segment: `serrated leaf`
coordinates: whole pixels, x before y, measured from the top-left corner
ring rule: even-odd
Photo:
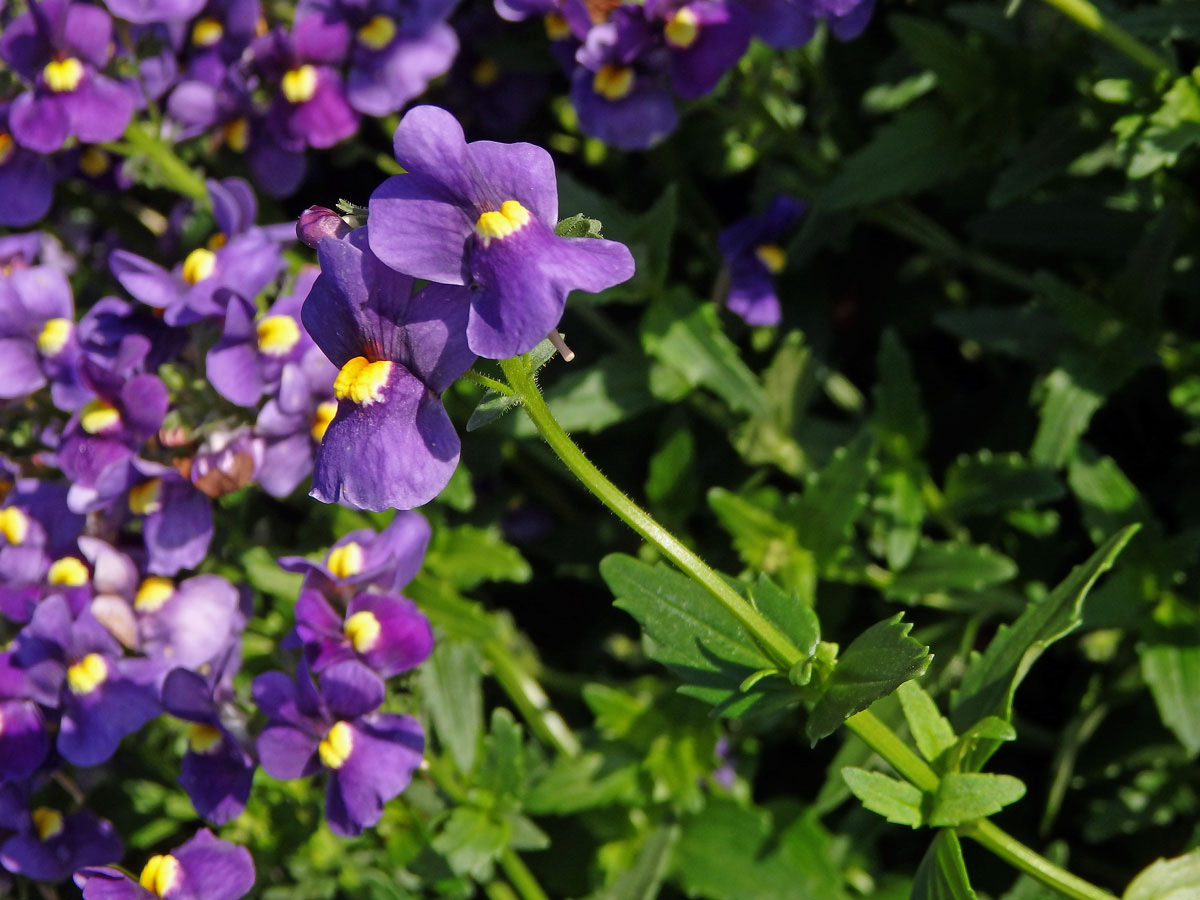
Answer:
[[[901,621],[901,613],[871,627],[858,636],[839,657],[820,697],[808,716],[806,733],[813,743],[837,729],[845,719],[866,708],[876,700],[891,693],[901,684],[923,673],[931,658],[927,647],[908,635],[912,625]]]
[[[520,583],[528,581],[532,573],[531,567],[516,548],[504,540],[498,528],[486,528],[464,525],[451,528],[440,528],[435,531],[425,563],[427,570],[444,578],[461,590],[467,590],[484,581],[510,581]]]
[[[807,658],[813,655],[820,640],[820,623],[813,605],[814,593],[801,594],[785,592],[763,574],[750,590],[750,598],[755,607],[787,636],[795,646]]]
[[[876,516],[873,525],[873,539],[876,545],[880,545],[888,565],[892,570],[900,570],[909,565],[918,547],[926,511],[922,490],[921,475],[905,466],[888,467],[876,477],[875,494],[872,509]]]
[[[545,390],[544,397],[552,412],[563,428],[572,433],[597,433],[616,423],[634,416],[653,406],[657,402],[648,389],[648,366],[642,353],[615,353],[570,369]],[[537,433],[531,420],[523,416],[514,423],[514,434],[529,438]]]
[[[595,900],[651,900],[658,895],[665,877],[672,863],[673,853],[682,829],[677,825],[660,825],[647,836],[632,865],[602,890],[590,895]]]
[[[1169,727],[1193,758],[1200,752],[1200,632],[1193,630],[1173,629],[1175,640],[1139,647],[1142,675],[1150,690],[1163,722]]]
[[[959,139],[959,131],[938,108],[929,103],[907,108],[877,130],[869,142],[845,161],[837,175],[827,184],[818,198],[818,205],[831,210],[859,207],[896,197],[916,194],[927,188],[954,178],[964,170],[966,161]]]
[[[921,862],[915,876],[910,900],[976,900],[977,895],[970,885],[959,841],[955,833],[945,829],[937,834]]]
[[[708,503],[720,523],[731,536],[741,559],[751,568],[778,578],[790,590],[797,590],[810,600],[815,591],[816,567],[812,554],[799,545],[795,528],[782,520],[760,504],[721,488],[711,488],[707,496]]]
[[[1013,561],[987,546],[952,542],[925,541],[920,544],[906,567],[895,575],[885,589],[887,596],[908,601],[915,600],[924,595],[962,591],[980,591],[1009,580],[1017,574],[1017,567]]]
[[[744,363],[737,348],[725,334],[714,305],[697,303],[684,288],[670,290],[652,303],[644,316],[641,327],[642,341],[647,352],[680,376],[691,387],[703,385],[723,399],[732,409],[756,416],[766,416],[769,411],[765,393],[753,372]]]
[[[1103,402],[1103,395],[1088,385],[1080,382],[1072,373],[1063,368],[1057,368],[1046,377],[1042,386],[1043,396],[1039,413],[1039,426],[1030,450],[1030,457],[1035,463],[1055,468],[1065,465],[1072,456],[1080,438],[1087,429],[1093,415]]]
[[[561,756],[555,759],[551,767],[533,787],[525,799],[524,808],[533,815],[565,815],[588,809],[613,805],[635,805],[643,801],[639,787],[639,760],[612,757],[598,752],[590,752],[574,757]]]
[[[917,828],[922,825],[922,791],[908,782],[898,780],[882,773],[855,767],[846,767],[840,771],[850,790],[865,808],[883,817],[890,822]]]
[[[1170,859],[1159,859],[1136,876],[1122,895],[1122,900],[1192,900],[1200,894],[1200,850],[1194,850],[1188,854]]]
[[[509,710],[500,707],[493,710],[489,734],[485,741],[485,750],[475,781],[478,786],[487,790],[497,797],[518,796],[523,793],[526,777],[526,763],[522,729]]]
[[[930,762],[937,760],[944,752],[955,744],[956,736],[948,720],[942,716],[935,702],[916,681],[909,681],[897,688],[897,695],[902,706],[909,729],[920,752]]]
[[[874,459],[875,445],[872,433],[864,430],[848,445],[837,450],[828,465],[807,482],[805,491],[800,499],[789,506],[786,519],[795,527],[798,543],[812,553],[819,571],[832,564],[848,541],[853,526],[864,510],[867,502],[866,489]]]
[[[479,881],[489,881],[495,861],[507,846],[509,836],[507,828],[480,810],[469,806],[461,806],[454,809],[438,834],[432,841],[432,848],[443,856],[456,874],[468,875]]]
[[[955,517],[982,515],[1056,501],[1062,497],[1065,490],[1056,472],[1046,467],[1035,466],[1019,454],[993,454],[988,451],[981,451],[975,455],[959,457],[947,470],[943,492],[948,512]]]
[[[984,654],[973,653],[957,692],[952,695],[952,720],[960,731],[986,716],[996,716],[1011,722],[1013,696],[1022,679],[1047,646],[1074,630],[1080,623],[1083,600],[1100,576],[1111,567],[1115,559],[1139,528],[1135,524],[1118,531],[1083,563],[1079,565],[1044,599],[1031,603],[1012,626],[1001,625]],[[986,759],[995,748],[994,743],[982,742],[972,759]]]
[[[466,430],[470,432],[486,425],[503,415],[515,406],[520,401],[516,393],[504,393],[488,388],[467,421]],[[529,353],[530,370],[535,373],[547,363],[558,351],[548,339],[543,339]]]
[[[784,700],[794,693],[786,690],[780,697],[781,679],[763,679],[745,694],[739,689],[743,681],[757,671],[774,666],[739,621],[703,588],[687,577],[661,565],[651,566],[623,554],[612,554],[600,561],[600,573],[616,598],[615,606],[629,612],[640,623],[650,641],[647,648],[651,657],[667,666],[684,680],[686,694],[719,706],[723,714],[740,715],[767,702]]]
[[[929,825],[936,827],[946,827],[958,825],[994,814],[1004,807],[1020,799],[1026,792],[1025,784],[1019,779],[1005,774],[968,772],[951,772],[942,776],[937,790],[934,795],[929,815]]]
[[[444,639],[437,641],[430,656],[417,671],[421,699],[428,712],[437,738],[450,753],[461,773],[470,773],[473,769],[483,720],[481,680],[482,676],[480,653],[474,643]]]
[[[553,230],[556,235],[562,237],[572,237],[603,238],[602,223],[598,220],[587,217],[581,213],[560,220]]]
[[[1023,307],[978,307],[948,310],[937,314],[935,320],[939,327],[964,340],[972,341],[989,350],[1036,363],[1043,363],[1049,359],[1055,359],[1072,339],[1071,333],[1057,318],[1039,307],[1028,305]]]

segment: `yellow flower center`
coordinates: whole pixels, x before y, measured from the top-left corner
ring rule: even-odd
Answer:
[[[612,64],[605,64],[595,74],[593,80],[593,88],[596,93],[609,100],[618,100],[628,95],[632,89],[634,81],[634,73],[631,68]]]
[[[84,431],[90,434],[97,434],[120,425],[121,418],[117,409],[102,399],[96,398],[84,404],[80,411],[80,424]]]
[[[163,576],[149,576],[143,580],[136,593],[134,601],[134,608],[140,612],[154,612],[160,609],[173,595],[175,591],[175,585],[171,579]]]
[[[206,243],[207,249],[214,251],[219,250],[227,244],[228,238],[224,232],[218,231],[209,237]]]
[[[214,272],[216,265],[216,255],[210,249],[198,248],[189,253],[183,264],[182,271],[183,280],[188,284],[195,284],[210,277]]]
[[[340,769],[344,764],[353,750],[353,733],[349,725],[343,721],[339,721],[332,726],[318,746],[318,752],[321,762],[330,769]]]
[[[272,315],[260,320],[256,326],[258,346],[260,352],[270,356],[283,356],[290,352],[300,340],[301,335],[299,327],[295,319],[288,315]]]
[[[472,79],[475,84],[482,87],[486,87],[496,82],[500,75],[500,70],[494,60],[485,57],[477,62],[471,72]]]
[[[128,495],[128,505],[130,512],[136,515],[149,515],[162,510],[162,484],[161,479],[155,478],[131,488]]]
[[[358,574],[363,570],[364,562],[364,555],[361,546],[356,542],[352,541],[344,545],[331,549],[327,561],[327,568],[334,577],[344,579]]]
[[[249,137],[249,125],[246,117],[239,117],[228,124],[224,130],[224,138],[229,147],[235,151],[240,153],[245,151],[248,145]]]
[[[55,561],[49,568],[47,576],[48,584],[57,586],[78,587],[87,584],[90,577],[89,570],[82,561],[74,557],[64,557]]]
[[[0,509],[0,532],[9,544],[16,546],[22,544],[28,535],[29,525],[29,518],[23,511],[15,507]]]
[[[377,618],[371,611],[362,610],[348,617],[343,626],[343,632],[350,641],[355,651],[359,653],[367,653],[375,646],[381,632],[381,624]]]
[[[318,78],[316,69],[311,64],[304,64],[298,68],[290,70],[284,74],[281,84],[281,89],[287,101],[294,104],[306,102],[314,96],[316,91]]]
[[[109,170],[111,163],[108,154],[96,146],[89,146],[80,154],[79,165],[81,170],[87,175],[94,178],[103,175]]]
[[[694,12],[689,7],[683,7],[677,11],[667,23],[664,29],[664,35],[668,44],[681,49],[691,46],[697,38],[699,33],[699,22]]]
[[[342,366],[334,382],[334,394],[340,400],[348,399],[359,405],[368,406],[380,400],[394,364],[389,361],[368,362],[363,356],[351,358]]]
[[[42,355],[48,357],[57,355],[65,346],[73,328],[72,320],[60,317],[50,319],[45,323],[36,340],[37,348]]]
[[[63,830],[63,817],[58,811],[47,807],[39,807],[31,812],[31,818],[36,832],[40,841],[44,842],[60,834]]]
[[[396,36],[397,30],[395,20],[385,15],[379,13],[357,31],[357,37],[360,42],[372,50],[380,50],[388,46]]]
[[[140,875],[139,882],[142,887],[159,897],[164,897],[179,883],[182,871],[181,865],[177,859],[170,855],[154,855],[146,864]]]
[[[786,254],[777,244],[763,244],[756,248],[755,254],[770,273],[774,274],[780,272],[786,264]]]
[[[524,227],[531,219],[531,215],[521,203],[515,200],[507,200],[502,203],[499,211],[488,211],[481,214],[475,226],[475,230],[486,246],[494,239],[507,237]]]
[[[314,440],[318,442],[322,441],[326,431],[336,415],[337,409],[337,401],[324,401],[318,405],[310,432]]]
[[[47,87],[53,92],[59,93],[74,91],[79,85],[84,74],[84,69],[79,60],[73,57],[69,57],[59,60],[53,60],[43,68],[43,79]]]
[[[203,755],[213,753],[222,744],[222,735],[219,729],[205,723],[192,723],[188,728],[187,734],[189,747],[192,752]]]
[[[6,132],[0,131],[0,165],[5,164],[16,151],[14,139]]]
[[[214,18],[208,17],[197,20],[192,31],[192,41],[194,45],[202,47],[209,47],[220,41],[225,31],[220,21]]]
[[[91,653],[75,664],[69,667],[67,671],[67,680],[70,691],[77,695],[85,695],[94,691],[106,680],[108,673],[107,664],[102,656],[96,653]]]
[[[571,29],[564,17],[557,13],[550,13],[544,17],[544,25],[547,36],[550,40],[559,40],[567,38],[571,35]]]

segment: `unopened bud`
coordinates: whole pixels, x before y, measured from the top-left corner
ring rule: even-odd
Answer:
[[[304,244],[315,249],[321,240],[327,237],[340,238],[352,231],[350,227],[337,212],[326,207],[312,206],[303,212],[299,218],[296,229],[297,237]]]

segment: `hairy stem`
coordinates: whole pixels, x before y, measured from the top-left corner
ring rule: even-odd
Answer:
[[[1123,29],[1105,18],[1098,8],[1086,0],[1042,0],[1047,4],[1057,9],[1083,27],[1091,31],[1127,57],[1155,74],[1172,71],[1173,67],[1169,61]]]
[[[1114,895],[1071,873],[1052,863],[987,820],[982,819],[968,825],[959,827],[955,830],[962,836],[969,837],[1012,865],[1065,896],[1077,900],[1118,900]]]
[[[125,131],[123,142],[103,145],[105,149],[127,156],[140,155],[147,159],[162,179],[165,186],[204,205],[208,204],[208,193],[204,178],[180,159],[169,145],[158,136],[145,129],[141,122],[134,120]]]

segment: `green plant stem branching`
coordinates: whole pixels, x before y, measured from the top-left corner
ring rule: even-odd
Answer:
[[[784,672],[804,658],[794,644],[719,575],[604,476],[573,441],[550,412],[525,361],[519,356],[499,363],[510,386],[520,398],[524,410],[556,455],[596,498],[718,600],[740,621]],[[955,830],[1072,900],[1117,900],[1112,894],[1058,867],[987,820],[978,820]],[[899,738],[896,733],[867,709],[847,719],[846,726],[909,782],[924,791],[936,791],[940,782],[938,774]],[[510,880],[530,900],[512,871],[503,866]]]
[[[164,185],[204,206],[208,205],[208,193],[204,178],[181,159],[167,143],[135,119],[128,127],[123,136],[123,141],[102,145],[103,149],[125,156],[141,156],[147,160],[162,180]]]
[[[1096,6],[1086,0],[1042,0],[1058,10],[1083,27],[1091,31],[1127,57],[1155,74],[1172,71],[1173,67],[1169,61],[1129,33],[1106,18]]]

